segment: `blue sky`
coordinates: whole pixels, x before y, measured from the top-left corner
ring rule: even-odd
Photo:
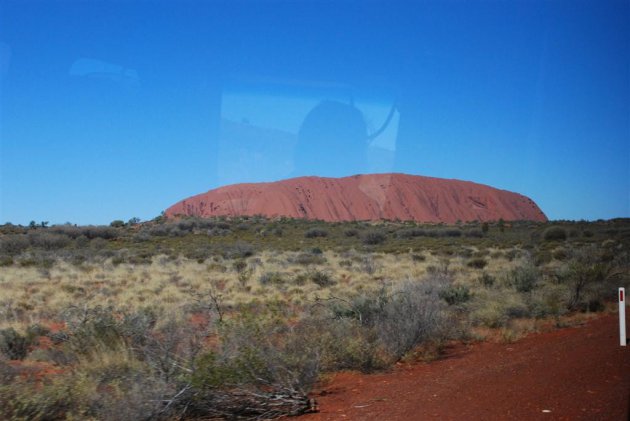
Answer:
[[[265,181],[305,174],[340,176],[361,172],[398,172],[475,181],[531,196],[551,219],[589,219],[630,217],[630,2],[520,1],[423,2],[331,1],[290,2],[266,1],[101,1],[87,2],[0,0],[0,222],[102,223],[134,217],[150,220],[179,199],[231,182]],[[381,126],[395,103],[393,118],[379,137],[350,145],[350,141],[330,148],[325,137],[343,133],[358,114],[366,126],[354,128],[370,135]],[[318,132],[307,133],[315,143],[305,146],[300,129],[320,106],[333,104],[340,111],[317,121]]]

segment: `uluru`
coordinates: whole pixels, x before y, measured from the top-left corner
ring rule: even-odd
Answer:
[[[454,223],[458,221],[495,221],[501,219],[508,221],[519,220],[546,221],[547,217],[533,200],[523,195],[474,182],[395,173],[357,175],[340,178],[333,178],[310,176],[294,178],[273,182],[247,183],[224,186],[183,200],[169,207],[165,212],[166,217],[187,216],[209,217],[222,216],[254,216],[303,218],[328,221],[381,220],[401,220],[438,223]]]

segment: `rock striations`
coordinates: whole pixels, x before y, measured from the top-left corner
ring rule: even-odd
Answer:
[[[437,222],[454,223],[458,221],[528,220],[537,221],[547,221],[546,216],[532,200],[523,195],[471,182],[401,174],[368,174],[341,178],[301,177],[274,182],[237,184],[222,187],[182,200],[165,210],[167,218],[182,215],[199,217],[261,215],[269,217],[285,217],[314,219],[330,221],[374,220],[412,220],[422,222]]]

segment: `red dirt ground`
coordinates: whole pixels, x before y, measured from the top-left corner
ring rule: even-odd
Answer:
[[[480,343],[456,346],[446,352],[445,358],[431,363],[400,365],[390,373],[371,375],[352,373],[339,373],[329,382],[316,391],[313,397],[318,401],[320,412],[299,418],[305,421],[345,420],[629,420],[630,402],[630,347],[619,347],[617,315],[606,315],[579,326],[529,336],[513,344],[491,343]]]

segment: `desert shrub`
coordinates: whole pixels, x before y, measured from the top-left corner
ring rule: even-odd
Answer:
[[[228,229],[218,228],[220,227],[216,227],[209,229],[206,231],[206,235],[210,237],[223,237],[227,236],[231,234],[231,231]]]
[[[104,226],[86,226],[80,228],[83,235],[90,239],[101,238],[105,240],[113,239],[118,238],[119,232],[116,228]]]
[[[487,249],[483,248],[483,249],[478,250],[473,253],[473,257],[486,257],[490,255],[490,251]]]
[[[53,250],[65,247],[69,245],[72,239],[64,235],[45,232],[33,231],[35,232],[29,232],[28,236],[30,242],[33,247],[41,248],[45,250]]]
[[[477,257],[479,258],[474,258],[467,262],[467,266],[473,268],[477,269],[481,269],[485,268],[488,263],[484,258],[481,258]]]
[[[105,352],[95,352],[79,360],[62,374],[54,375],[42,382],[37,382],[28,378],[17,380],[6,386],[0,386],[0,418],[5,419],[51,420],[64,419],[91,419],[131,421],[141,419],[155,419],[160,415],[164,416],[169,415],[163,403],[164,398],[168,397],[167,389],[161,379],[152,373],[147,365],[133,356],[129,349],[109,349]]]
[[[35,393],[36,386],[33,381],[25,379],[18,379],[8,383],[0,385],[0,418],[7,420],[16,420],[43,421],[68,419],[69,412],[74,408],[79,413],[81,409],[73,399],[76,395],[68,384],[59,381],[43,383]]]
[[[359,259],[360,267],[362,271],[367,273],[368,274],[372,274],[376,272],[380,265],[375,261],[374,257],[370,254],[366,254]]]
[[[371,344],[372,361],[397,361],[417,345],[425,341],[440,340],[447,334],[447,320],[445,304],[440,298],[441,291],[451,282],[448,277],[432,276],[419,281],[407,281],[391,290],[384,287],[371,293],[364,293],[347,299],[331,301],[330,308],[335,320],[353,320],[361,329],[363,341]]]
[[[159,237],[168,236],[170,231],[171,226],[166,224],[160,224],[158,225],[152,226],[148,231],[149,235],[151,236],[155,236]]]
[[[11,266],[14,262],[12,257],[8,255],[0,255],[0,267],[9,266]]]
[[[64,311],[62,315],[67,327],[68,333],[68,338],[64,345],[75,354],[87,354],[96,349],[112,347],[117,347],[123,339],[119,321],[112,308],[99,306],[79,308],[75,306],[71,306]]]
[[[93,238],[90,242],[90,247],[96,250],[100,250],[104,249],[107,245],[107,240],[104,239],[99,237],[95,237],[97,238]]]
[[[329,304],[329,309],[334,319],[356,319],[361,326],[373,326],[381,313],[385,304],[389,301],[390,293],[385,287],[381,287],[379,290],[358,294],[346,299],[340,299],[332,300]]]
[[[457,254],[461,257],[465,258],[469,258],[473,256],[473,249],[463,247],[458,250]]]
[[[125,226],[125,222],[122,220],[115,220],[110,223],[111,228],[112,227],[117,228],[121,228]]]
[[[259,283],[262,285],[279,285],[284,284],[285,280],[282,274],[278,272],[264,272],[259,278]]]
[[[482,238],[484,235],[484,231],[481,229],[477,228],[473,228],[464,231],[463,234],[465,237],[478,238]]]
[[[323,288],[335,285],[336,282],[328,273],[321,271],[316,270],[309,273],[309,279],[318,286]]]
[[[462,230],[458,228],[448,228],[441,231],[440,232],[441,236],[448,237],[461,237],[462,235]]]
[[[549,283],[533,291],[530,299],[529,306],[530,312],[533,317],[540,318],[551,316],[557,318],[567,312],[569,296],[569,290],[565,285]]]
[[[133,242],[140,243],[147,242],[151,240],[151,235],[148,231],[144,230],[142,230],[133,235],[132,240]]]
[[[438,265],[431,265],[427,267],[427,273],[432,276],[450,276],[451,272],[450,267],[450,260],[447,258],[440,258]]]
[[[329,236],[328,235],[328,231],[324,229],[320,228],[312,228],[308,230],[307,230],[304,235],[307,238],[316,238],[321,237],[321,238]]]
[[[318,376],[320,364],[316,349],[307,347],[304,338],[295,334],[296,330],[287,331],[286,325],[279,320],[264,314],[244,313],[230,320],[223,325],[221,331],[222,342],[220,348],[216,351],[203,354],[196,358],[190,382],[192,392],[190,399],[180,403],[180,407],[186,406],[190,415],[198,415],[230,418],[267,419],[285,415],[296,415],[310,410],[310,403],[306,394]]]
[[[618,266],[613,262],[602,259],[602,255],[594,245],[576,252],[568,263],[565,270],[559,274],[559,278],[562,283],[568,286],[570,290],[569,309],[574,310],[592,311],[602,307],[601,300],[605,298],[610,298],[611,291],[616,291],[615,285],[611,284],[615,282],[623,282],[623,274],[627,273],[627,266]]]
[[[26,329],[25,334],[27,341],[32,343],[35,342],[38,337],[42,336],[46,336],[50,333],[50,329],[46,327],[36,323],[36,324],[29,325]]]
[[[356,229],[348,229],[344,231],[344,235],[347,237],[356,237],[359,235],[359,231]]]
[[[15,234],[17,235],[8,235],[0,237],[0,252],[7,255],[12,256],[18,255],[29,247],[30,243],[28,239],[25,235]]]
[[[553,258],[553,256],[551,252],[547,250],[540,250],[533,254],[533,264],[536,266],[541,266],[547,264],[551,262]]]
[[[244,271],[247,267],[247,262],[244,260],[237,260],[233,262],[232,266],[234,270],[238,273],[240,273]]]
[[[396,237],[405,239],[410,238],[425,236],[427,236],[427,231],[423,229],[417,228],[409,228],[407,229],[402,229],[396,232]]]
[[[555,249],[552,253],[552,254],[553,259],[560,261],[564,261],[568,258],[570,254],[565,248],[560,247]]]
[[[292,259],[293,263],[304,265],[318,265],[326,263],[326,258],[322,255],[320,249],[320,253],[301,253],[296,256]]]
[[[0,385],[5,385],[10,384],[17,375],[18,374],[16,369],[4,361],[5,360],[0,359]],[[0,411],[0,416],[2,413]]]
[[[501,251],[495,251],[491,253],[490,256],[493,259],[499,259],[505,257],[505,254]]]
[[[532,291],[536,286],[540,276],[538,271],[533,265],[526,265],[517,267],[509,271],[506,275],[506,283],[510,286],[514,287],[518,292],[525,293]]]
[[[505,251],[505,258],[509,261],[513,261],[514,259],[519,257],[522,256],[523,252],[521,250],[512,248],[514,249],[512,249]]]
[[[40,384],[7,373],[0,385],[0,419],[111,419],[122,420],[221,417],[231,419],[240,418],[271,418],[289,414],[296,415],[310,409],[310,403],[306,394],[318,375],[320,366],[317,350],[305,347],[306,341],[290,329],[282,319],[259,313],[236,315],[220,326],[220,342],[214,351],[198,352],[206,336],[190,336],[190,326],[168,319],[157,328],[155,314],[151,312],[126,314],[103,308],[81,309],[72,308],[64,313],[70,330],[67,344],[87,332],[99,338],[90,342],[86,349],[75,349],[72,367]]]
[[[184,252],[184,256],[189,259],[195,260],[199,263],[202,263],[213,255],[213,250],[208,246],[203,246],[187,250]]]
[[[168,407],[164,407],[164,399],[169,398],[175,384],[167,385],[157,372],[153,371],[149,365],[134,355],[133,351],[123,345],[116,348],[109,348],[104,351],[97,350],[81,359],[75,368],[72,377],[66,377],[66,382],[70,385],[72,392],[73,405],[69,408],[71,413],[76,411],[77,407],[81,408],[83,413],[96,419],[130,421],[141,419],[153,419],[169,415]]]
[[[374,328],[363,325],[358,319],[350,317],[336,317],[331,319],[331,314],[322,314],[318,315],[312,315],[301,322],[296,329],[298,336],[302,338],[305,347],[317,351],[321,370],[327,372],[342,370],[357,370],[367,373],[386,368],[389,363],[379,344],[378,336]]]
[[[254,248],[251,244],[241,241],[236,241],[234,244],[224,247],[222,254],[224,258],[233,259],[241,259],[253,256],[255,252]]]
[[[306,284],[306,283],[309,279],[308,275],[304,273],[300,273],[295,276],[293,280],[293,283],[298,286],[302,286]]]
[[[422,255],[424,254],[417,253],[415,253],[411,255],[412,260],[415,262],[422,262],[426,261],[426,256]]]
[[[491,287],[495,285],[496,281],[495,277],[485,272],[482,275],[477,278],[477,282],[481,285],[487,288]]]
[[[447,302],[450,305],[457,305],[465,303],[471,299],[471,293],[469,288],[465,286],[459,285],[455,286],[451,285],[441,290],[439,293],[440,298]]]
[[[83,235],[84,235],[82,228],[78,226],[67,224],[62,225],[55,225],[47,229],[48,232],[58,234],[64,235],[72,239],[75,239]]]
[[[424,341],[443,337],[446,333],[447,319],[442,301],[439,296],[447,281],[440,277],[429,277],[419,282],[407,281],[396,288],[385,305],[375,324],[379,335],[379,340],[392,359],[397,361],[416,346]]]
[[[28,348],[30,344],[26,337],[17,332],[17,331],[12,327],[0,330],[0,353],[10,360],[21,360],[25,358],[28,352]]]
[[[517,318],[529,316],[529,310],[521,295],[513,290],[484,289],[477,292],[474,300],[470,302],[471,308],[470,318],[473,324],[486,326],[492,328],[505,327],[512,318]]]
[[[192,232],[198,226],[196,218],[185,218],[187,219],[182,219],[173,224],[180,231],[189,233]]]
[[[567,237],[567,233],[565,229],[557,226],[553,226],[546,229],[543,234],[543,238],[547,241],[564,241]]]
[[[371,231],[369,231],[363,234],[362,239],[363,243],[367,245],[377,245],[382,243],[385,242],[386,238],[386,234],[381,231],[375,230]]]

